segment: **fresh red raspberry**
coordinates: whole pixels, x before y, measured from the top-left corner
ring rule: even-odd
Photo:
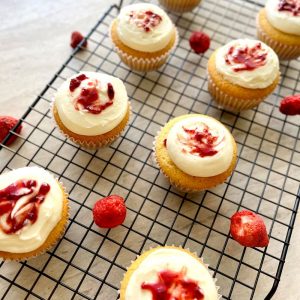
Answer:
[[[101,200],[97,201],[93,209],[93,215],[94,221],[99,227],[104,228],[112,228],[117,226],[123,223],[125,219],[126,215],[126,207],[123,198],[117,195],[112,195],[107,197],[106,197]]]
[[[237,242],[243,246],[248,247],[266,247],[269,243],[269,239],[267,233],[265,224],[262,218],[254,213],[250,211],[245,210],[236,213],[231,217],[231,221],[230,232],[232,236]]]
[[[192,49],[198,54],[206,52],[209,49],[210,45],[210,37],[206,34],[202,32],[193,32],[190,37],[189,42]]]
[[[291,115],[291,116],[300,114],[300,94],[295,95],[289,96],[288,96],[283,99],[280,104],[280,109],[279,107],[280,112],[286,115]]]
[[[0,116],[0,142],[2,142],[7,135],[8,135],[10,130],[15,127],[19,120],[13,117],[9,116]],[[6,143],[6,146],[8,146],[14,142],[17,137],[16,135],[12,135],[8,140]],[[23,125],[19,125],[16,129],[15,132],[19,134],[21,132],[22,126]]]
[[[84,38],[84,36],[80,33],[81,32],[76,31],[72,32],[71,36],[71,40],[70,45],[74,50],[78,45]],[[86,39],[82,45],[83,47],[87,47],[87,41]]]

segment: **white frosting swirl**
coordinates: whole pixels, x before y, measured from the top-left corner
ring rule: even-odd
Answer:
[[[3,189],[19,180],[25,179],[38,181],[35,190],[37,192],[42,183],[47,183],[50,185],[50,189],[41,205],[39,206],[38,217],[35,223],[26,225],[14,234],[6,234],[0,229],[0,251],[15,253],[24,253],[32,251],[41,246],[45,241],[50,233],[60,220],[62,215],[64,194],[60,186],[54,177],[49,173],[43,169],[36,167],[26,167],[17,169],[1,175],[0,178],[0,190]],[[28,196],[23,196],[18,202],[18,204],[27,202]],[[0,217],[1,224],[5,224],[7,214],[5,214]]]
[[[128,109],[128,98],[125,86],[121,80],[115,77],[101,73],[89,72],[84,71],[79,74],[84,74],[89,78],[81,82],[81,85],[72,92],[70,91],[69,87],[71,79],[75,78],[79,75],[77,74],[66,80],[58,90],[55,96],[55,107],[56,107],[60,118],[64,125],[71,131],[77,134],[89,136],[100,135],[108,132],[115,128],[124,118]],[[107,91],[107,84],[111,83],[115,92],[112,106],[108,107],[99,114],[93,114],[84,110],[76,110],[74,106],[74,102],[77,99],[81,92],[82,88],[89,88],[89,82],[95,82],[101,104],[105,104],[108,100]]]
[[[184,172],[192,176],[201,177],[211,177],[222,173],[229,168],[233,158],[233,148],[232,137],[229,131],[218,121],[208,116],[201,115],[193,117],[187,118],[175,124],[171,129],[167,137],[166,145],[169,156],[176,166]],[[192,148],[181,141],[189,141],[189,136],[184,129],[196,129],[197,127],[198,132],[202,132],[206,127],[213,137],[217,137],[217,140],[212,144],[216,145],[212,148],[218,152],[211,156],[207,156],[201,157],[199,154],[191,153]]]
[[[238,85],[242,87],[253,89],[262,89],[267,87],[271,85],[277,77],[279,73],[279,61],[278,57],[274,51],[269,47],[265,44],[260,41],[248,39],[239,39],[233,41],[218,49],[216,53],[216,68],[219,73],[223,75],[226,80],[234,84]],[[235,68],[242,66],[241,64],[228,64],[226,61],[226,57],[231,47],[234,47],[235,54],[238,49],[252,48],[261,43],[261,48],[260,53],[267,53],[266,58],[263,65],[259,66],[253,70],[249,70],[235,71]]]
[[[268,0],[265,7],[266,11],[267,18],[271,25],[280,31],[281,31],[288,34],[299,35],[300,37],[300,14],[294,15],[292,12],[283,10],[280,11],[278,8],[279,6],[280,0]],[[300,0],[295,0],[295,4],[298,5],[298,6],[300,10]]]
[[[165,12],[157,6],[152,4],[142,3],[138,3],[127,6],[122,9],[117,19],[117,33],[120,40],[127,46],[131,48],[139,51],[148,52],[155,52],[163,49],[167,46],[170,41],[172,37],[172,31],[174,30],[174,26],[171,20]],[[143,17],[147,18],[144,13],[148,11],[156,14],[162,19],[159,23],[153,27],[149,26],[150,30],[146,31],[143,27],[138,25],[138,24]],[[140,18],[134,19],[129,16],[133,13],[140,16]]]
[[[158,272],[165,270],[180,272],[183,268],[187,268],[186,278],[197,281],[205,296],[205,300],[218,300],[218,295],[217,290],[212,277],[206,267],[192,255],[180,250],[168,248],[160,248],[147,256],[141,263],[131,276],[126,289],[125,300],[152,300],[151,292],[146,290],[141,289],[142,283],[154,283],[158,281]]]

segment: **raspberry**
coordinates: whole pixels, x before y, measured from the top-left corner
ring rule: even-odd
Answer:
[[[206,52],[209,49],[210,45],[210,37],[206,34],[202,32],[193,32],[191,36],[190,37],[189,42],[192,49],[198,54]]]
[[[0,144],[4,139],[4,138],[8,135],[10,130],[15,127],[19,120],[13,117],[9,116],[0,116]],[[11,135],[11,137],[7,140],[6,145],[7,146],[8,146],[14,142],[16,140],[17,136],[15,135]],[[15,132],[19,134],[21,132],[22,126],[23,125],[19,125],[16,129]]]
[[[245,210],[235,213],[231,218],[230,232],[232,236],[237,242],[243,246],[248,247],[266,247],[269,243],[269,239],[267,234],[266,227],[262,218],[254,213],[250,211]]]
[[[97,201],[93,209],[93,217],[94,221],[99,227],[104,228],[112,228],[117,226],[123,223],[125,219],[126,215],[126,207],[123,198],[117,195],[112,195],[107,197],[106,197],[101,200]]]
[[[282,101],[281,101],[279,109],[281,113],[285,114],[286,115],[291,115],[291,116],[300,114],[300,94],[295,95],[285,97]]]
[[[73,33],[72,31],[71,37],[71,41],[70,45],[74,50],[78,45],[84,38],[84,37],[80,32],[76,31],[74,31]],[[87,41],[86,39],[82,45],[83,47],[87,47]]]

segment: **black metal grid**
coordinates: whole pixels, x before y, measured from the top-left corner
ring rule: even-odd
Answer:
[[[90,47],[82,52],[77,48],[29,108],[22,118],[24,130],[12,147],[2,146],[0,153],[0,172],[28,165],[38,165],[50,171],[62,181],[70,194],[71,210],[70,221],[63,239],[48,253],[23,263],[0,262],[0,298],[7,299],[117,299],[119,283],[128,265],[138,254],[152,246],[170,244],[181,245],[203,256],[217,278],[224,299],[270,299],[277,288],[284,263],[299,203],[298,179],[300,167],[300,118],[285,117],[278,112],[278,102],[283,96],[300,92],[300,60],[281,63],[282,78],[280,85],[273,94],[256,109],[236,114],[218,109],[207,92],[206,71],[207,60],[215,48],[234,38],[255,36],[255,16],[261,6],[249,1],[205,0],[198,9],[191,13],[180,16],[171,15],[180,32],[180,44],[165,66],[158,71],[145,74],[133,72],[123,65],[113,50],[107,34],[110,23],[119,12],[115,5],[109,9],[87,36]],[[157,131],[172,117],[191,112],[208,114],[220,120],[231,129],[239,147],[239,158],[236,171],[226,183],[208,191],[193,195],[182,194],[172,188],[159,172],[152,159],[152,143]],[[52,123],[49,105],[56,89],[67,77],[83,69],[108,72],[124,80],[134,112],[129,125],[121,137],[109,147],[94,152],[79,148],[63,137]],[[240,208],[251,209],[264,217],[270,236],[270,245],[265,249],[242,248],[234,242],[228,232],[230,216]],[[115,230],[100,230],[92,224],[91,209],[95,200],[112,193],[117,193],[125,196],[128,209],[128,215],[124,224]],[[190,51],[188,40],[190,33],[196,29],[205,30],[212,38],[211,48],[204,56],[199,56]]]

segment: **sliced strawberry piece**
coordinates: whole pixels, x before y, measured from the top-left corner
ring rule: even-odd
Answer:
[[[243,246],[248,247],[265,247],[269,244],[269,240],[265,224],[262,218],[254,213],[250,211],[245,210],[236,213],[231,217],[231,221],[230,232],[232,236],[237,242]]]

